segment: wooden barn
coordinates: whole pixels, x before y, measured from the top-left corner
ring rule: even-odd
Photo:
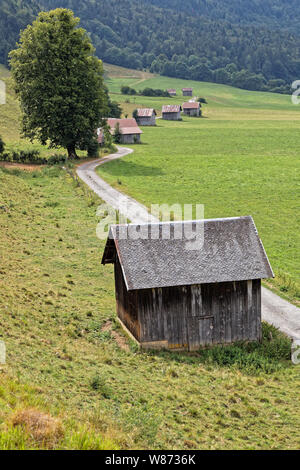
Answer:
[[[192,97],[193,95],[193,88],[183,88],[182,90],[183,96],[188,96]]]
[[[165,120],[170,120],[177,121],[181,120],[181,115],[182,107],[179,105],[164,105],[162,108],[162,119]]]
[[[136,118],[138,125],[143,126],[155,126],[156,124],[156,118],[157,114],[155,110],[156,109],[146,108],[139,108],[141,109],[137,109],[137,118]]]
[[[135,119],[134,118],[128,119],[122,119],[110,118],[106,120],[110,129],[110,133],[114,136],[117,124],[119,124],[119,126],[121,137],[121,143],[128,144],[140,143],[141,139],[141,134],[143,133],[139,127]]]
[[[199,117],[200,115],[200,103],[198,102],[187,102],[182,105],[182,108],[185,115],[193,117]]]
[[[111,227],[102,262],[104,264],[114,264],[116,297],[118,318],[124,327],[144,349],[196,350],[203,346],[232,343],[238,341],[259,341],[261,337],[261,279],[275,277],[251,216],[238,218],[205,220],[192,222],[174,222],[145,225],[120,225]],[[191,237],[193,233],[200,234],[202,242],[191,248]]]
[[[177,96],[177,92],[176,89],[168,89],[167,91],[170,96]]]

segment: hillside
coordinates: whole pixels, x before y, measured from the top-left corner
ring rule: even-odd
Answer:
[[[203,0],[157,2],[153,0],[27,0],[15,0],[9,8],[3,0],[0,4],[0,12],[4,12],[3,35],[0,39],[0,61],[6,62],[9,49],[13,47],[18,35],[18,29],[33,19],[38,7],[43,10],[58,7],[70,7],[81,20],[82,25],[89,32],[99,57],[105,61],[117,65],[139,69],[145,68],[162,75],[228,84],[251,90],[266,90],[289,93],[291,82],[300,77],[300,36],[293,33],[298,20],[298,16],[295,0],[287,5],[285,0],[271,2],[236,0],[232,3],[216,0],[209,3]]]
[[[138,351],[136,345],[124,334],[116,320],[113,267],[100,265],[105,242],[96,237],[97,208],[101,201],[83,186],[75,183],[61,167],[57,166],[28,170],[0,168],[0,338],[4,338],[7,348],[7,365],[0,367],[0,447],[8,449],[42,448],[41,435],[33,436],[29,418],[35,409],[47,415],[47,423],[56,424],[49,436],[46,448],[87,449],[269,449],[299,449],[299,368],[290,363],[290,341],[274,329],[264,324],[263,344],[239,345],[187,354]],[[159,111],[166,99],[169,103],[182,102],[182,97],[168,98],[127,97],[120,95],[120,85],[127,84],[139,89],[148,85],[165,88],[168,84],[178,89],[191,82],[197,94],[208,99],[203,119],[184,118],[182,123],[160,122],[155,129],[144,129],[143,145],[135,146],[134,154],[121,161],[103,166],[101,173],[108,181],[147,204],[157,201],[206,203],[206,216],[252,213],[278,276],[274,287],[296,302],[300,293],[294,289],[299,264],[295,249],[299,244],[295,195],[297,188],[298,149],[295,134],[299,126],[300,115],[287,96],[241,90],[223,85],[167,78],[106,65],[105,77],[112,97],[122,103],[125,113],[138,105],[154,106]],[[0,132],[12,147],[25,145],[18,133],[18,105],[9,87],[9,105],[0,106]],[[0,67],[0,76],[8,80],[8,71]]]
[[[234,24],[249,25],[261,25],[266,26],[271,29],[283,29],[299,34],[299,13],[298,8],[299,4],[297,0],[230,0],[230,2],[222,0],[149,0],[144,1],[150,4],[158,6],[162,8],[172,9],[194,15],[201,16],[205,16],[213,20],[224,20]]]

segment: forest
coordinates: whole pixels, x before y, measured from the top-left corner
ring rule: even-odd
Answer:
[[[34,17],[39,9],[50,9],[58,7],[71,8],[81,19],[81,23],[90,35],[98,56],[106,62],[121,66],[139,69],[144,69],[167,76],[227,84],[246,89],[290,93],[290,83],[300,77],[300,38],[295,31],[299,18],[297,11],[296,0],[234,0],[229,3],[221,0],[28,0],[0,0],[0,63],[7,63],[8,53],[17,40],[20,28],[24,28]]]

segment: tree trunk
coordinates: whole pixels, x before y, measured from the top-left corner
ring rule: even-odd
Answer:
[[[78,155],[77,155],[75,146],[73,145],[71,145],[67,147],[68,155],[68,157],[70,160],[74,160],[79,159]]]

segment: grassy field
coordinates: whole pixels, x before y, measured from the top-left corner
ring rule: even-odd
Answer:
[[[104,243],[96,238],[96,226],[99,220],[96,216],[97,200],[86,196],[82,188],[78,187],[57,167],[35,172],[23,172],[19,170],[0,170],[0,251],[1,255],[0,284],[0,337],[6,341],[8,356],[7,366],[2,367],[0,377],[0,430],[9,430],[9,422],[16,422],[16,410],[6,411],[10,388],[22,390],[17,409],[27,410],[34,406],[37,395],[40,409],[60,419],[67,433],[57,447],[77,447],[82,440],[82,425],[92,431],[81,447],[99,448],[103,447],[177,449],[251,449],[286,448],[295,449],[299,447],[299,368],[286,361],[290,348],[289,342],[265,328],[265,343],[253,351],[241,346],[194,354],[142,353],[124,335],[115,322],[114,284],[112,268],[101,266],[100,261]],[[19,437],[14,439],[6,438],[6,447],[30,446]],[[28,399],[21,399],[29,382],[34,389]],[[74,438],[69,437],[71,423],[76,423],[79,429]],[[14,403],[19,395],[12,391]],[[13,432],[21,433],[17,425]]]
[[[118,326],[115,317],[113,268],[100,265],[104,243],[96,238],[98,199],[79,186],[60,168],[42,168],[39,172],[0,169],[0,337],[7,345],[7,366],[0,366],[0,448],[25,448],[140,449],[299,449],[299,368],[289,362],[290,341],[265,325],[263,345],[216,348],[194,354],[181,354],[140,352]],[[213,94],[200,93],[210,101],[205,111],[206,119],[186,119],[181,123],[167,123],[159,121],[156,129],[144,129],[143,145],[135,146],[134,154],[115,164],[103,166],[101,175],[148,205],[154,202],[205,203],[207,217],[253,214],[274,267],[288,275],[280,286],[285,294],[296,299],[294,280],[297,274],[296,185],[297,151],[295,135],[298,124],[297,108],[289,109],[285,97],[274,95],[274,108],[236,108],[232,97],[222,106],[210,104],[215,89],[216,99],[225,100],[226,87],[220,87],[209,84]],[[20,140],[17,123],[18,108],[11,93],[8,106],[0,106],[0,133],[11,146],[31,145]],[[110,66],[107,70],[107,83],[117,91],[123,79],[142,87],[159,78]],[[137,97],[142,103],[161,107],[163,101]],[[114,97],[133,109],[136,103],[125,103],[125,98],[113,93]],[[230,93],[246,93],[238,90],[230,89]]]
[[[134,147],[134,153],[119,161],[115,161],[99,168],[99,173],[109,182],[149,206],[157,203],[204,204],[206,218],[246,215],[253,216],[278,279],[271,284],[282,294],[299,304],[300,296],[300,274],[299,187],[299,174],[300,164],[298,143],[296,136],[300,126],[300,110],[292,104],[289,96],[240,90],[225,86],[205,83],[191,82],[197,95],[206,97],[208,104],[204,106],[204,119],[184,117],[183,122],[170,122],[159,120],[156,128],[143,128],[143,145]],[[171,99],[141,97],[129,97],[131,103],[123,103],[127,113],[137,105],[154,107],[159,111],[164,102],[182,103],[183,98],[179,96]],[[163,77],[155,77],[138,84],[136,88],[147,86],[158,88],[175,87],[180,94],[181,88],[189,82]],[[124,78],[111,78],[108,84],[114,83],[111,89],[116,90]],[[128,98],[121,95],[112,95],[122,102]],[[130,85],[134,85],[135,76]]]

